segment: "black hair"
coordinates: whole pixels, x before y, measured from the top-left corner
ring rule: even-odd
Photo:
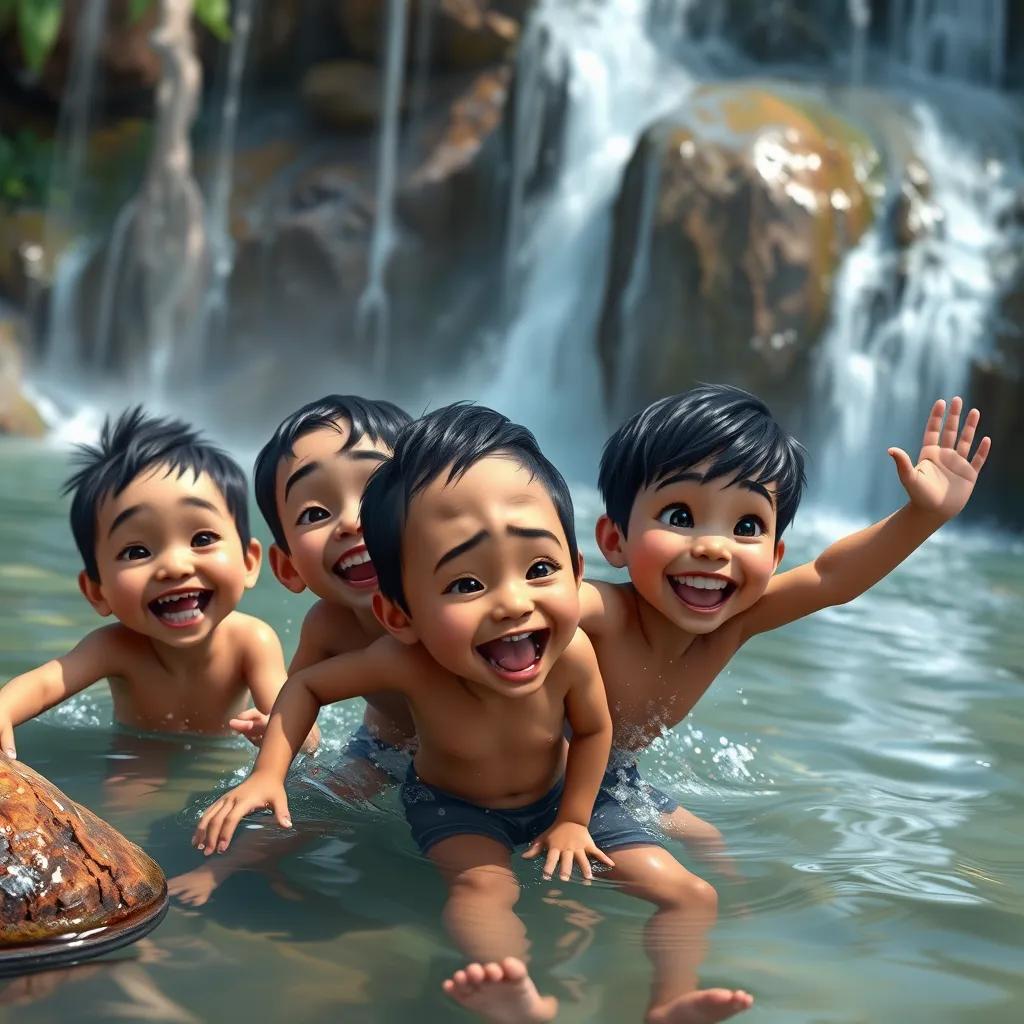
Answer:
[[[739,387],[702,384],[684,393],[656,401],[622,425],[604,445],[598,483],[609,517],[625,535],[634,500],[638,492],[665,477],[710,459],[704,480],[727,476],[737,480],[745,479],[764,485],[776,485],[776,540],[794,518],[805,483],[803,446],[781,428],[764,402]]]
[[[113,424],[109,416],[103,423],[98,446],[78,445],[72,459],[79,467],[65,482],[62,493],[73,493],[70,516],[72,532],[89,578],[99,583],[99,574],[96,558],[96,518],[99,505],[107,496],[116,496],[145,471],[157,466],[166,466],[168,474],[176,472],[179,477],[190,471],[196,476],[206,473],[221,492],[235,523],[243,548],[247,547],[251,538],[248,516],[247,482],[243,470],[232,458],[182,421],[147,416],[140,405],[123,412]]]
[[[292,456],[295,442],[304,435],[323,428],[338,429],[338,422],[343,419],[349,423],[350,434],[343,448],[351,448],[365,435],[375,442],[380,441],[393,448],[400,429],[410,422],[411,417],[396,405],[386,401],[364,399],[356,396],[331,394],[303,406],[284,420],[257,456],[254,471],[254,486],[257,503],[279,547],[287,554],[288,548],[277,504],[275,485],[277,468],[282,459]]]
[[[368,552],[377,572],[380,592],[409,613],[402,577],[402,539],[409,506],[414,496],[446,472],[446,483],[452,483],[485,457],[507,454],[540,481],[552,499],[567,541],[575,576],[579,568],[572,499],[564,478],[542,453],[532,432],[490,409],[461,401],[428,414],[404,428],[395,445],[392,458],[374,472],[363,495],[361,520]]]

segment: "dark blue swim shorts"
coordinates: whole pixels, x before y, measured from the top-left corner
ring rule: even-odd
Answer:
[[[482,807],[421,781],[411,766],[400,794],[413,838],[422,853],[426,854],[434,845],[453,836],[470,834],[487,836],[511,849],[528,844],[555,822],[565,780],[560,780],[548,793],[537,801],[524,807],[499,809]],[[588,829],[597,847],[606,852],[629,845],[663,845],[653,829],[634,818],[612,793],[601,786]]]
[[[642,809],[652,809],[660,814],[670,814],[679,808],[680,804],[671,796],[643,779],[636,760],[637,753],[620,748],[613,748],[602,784],[602,791],[629,807],[643,819]],[[641,803],[640,807],[635,806],[638,799]]]

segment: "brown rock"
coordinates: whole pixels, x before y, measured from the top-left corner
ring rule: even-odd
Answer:
[[[375,126],[380,117],[382,102],[382,77],[376,65],[357,61],[342,60],[318,64],[308,70],[302,82],[302,95],[310,110],[321,120],[339,129],[366,128]]]
[[[23,764],[0,755],[0,947],[39,942],[59,935],[117,923],[164,900],[166,885],[161,868],[142,851],[85,808],[73,802],[41,776]]]
[[[743,385],[772,402],[780,395],[799,400],[799,384],[809,367],[809,353],[825,327],[834,272],[843,253],[855,244],[873,218],[865,184],[876,159],[868,138],[803,94],[741,85],[706,86],[692,98],[684,114],[659,123],[647,132],[628,168],[618,202],[615,238],[599,341],[610,399],[618,415],[703,378]]]
[[[0,321],[0,434],[7,434],[30,437],[42,437],[46,431],[45,424],[38,411],[22,392],[22,358],[16,339],[16,332],[13,323]]]

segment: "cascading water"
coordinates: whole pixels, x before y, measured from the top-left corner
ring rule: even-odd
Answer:
[[[561,74],[568,74],[568,98],[562,158],[555,181],[528,222],[519,253],[513,254],[517,267],[525,268],[518,313],[508,328],[499,366],[480,388],[480,400],[531,426],[559,463],[584,479],[592,479],[605,424],[594,421],[602,404],[594,341],[602,298],[611,226],[611,209],[624,166],[645,126],[684,100],[693,83],[691,77],[665,57],[649,31],[650,4],[644,0],[615,0],[605,3],[545,3],[534,14],[536,21],[526,39],[542,46],[541,72],[556,81]]]
[[[831,326],[820,350],[818,393],[823,397],[821,433],[826,438],[815,474],[818,500],[848,514],[874,514],[896,506],[902,494],[895,472],[878,461],[893,443],[916,455],[925,414],[935,398],[965,393],[972,359],[985,352],[994,333],[998,298],[1021,271],[1024,258],[1024,231],[1007,216],[1024,194],[1024,169],[980,155],[946,132],[933,109],[918,103],[916,148],[931,173],[931,193],[922,209],[918,237],[903,254],[892,246],[883,225],[875,225],[846,259],[836,283]]]

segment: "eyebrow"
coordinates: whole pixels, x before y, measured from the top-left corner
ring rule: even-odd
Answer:
[[[140,503],[123,510],[113,521],[108,532],[108,539],[118,527],[140,512],[153,507],[147,503]],[[187,496],[180,499],[177,504],[213,512],[219,514],[220,510],[212,503],[204,499],[193,496]]]
[[[662,479],[658,482],[655,489],[658,490],[676,483],[687,482],[695,482],[701,484],[708,482],[707,478],[697,473],[684,471]],[[739,481],[734,481],[738,486],[764,497],[774,510],[775,502],[772,493],[763,485],[756,481],[744,479]]]
[[[454,547],[442,556],[435,567],[435,573],[445,564],[465,553],[489,537],[490,533],[485,530],[481,530],[466,541]],[[542,528],[528,528],[511,525],[506,528],[506,532],[512,536],[531,539],[543,538],[552,540],[556,545],[560,544],[558,537],[550,531]]]
[[[125,509],[116,517],[112,523],[108,532],[108,539],[117,528],[130,518],[149,506],[141,503]]]
[[[549,539],[557,545],[561,544],[558,537],[550,531],[540,528],[527,528],[510,525],[506,528],[508,533],[513,536],[532,539],[542,538]]]
[[[314,460],[304,465],[292,473],[288,478],[285,485],[284,497],[286,501],[293,486],[316,470],[320,467],[319,461]]]
[[[336,456],[344,456],[356,461],[369,461],[384,462],[388,460],[389,456],[374,450],[365,449],[353,451],[342,448],[337,451]],[[316,470],[320,468],[321,464],[318,460],[313,460],[298,469],[288,477],[285,486],[284,498],[286,501],[291,490],[296,484]]]
[[[201,498],[193,496],[186,496],[179,500],[179,505],[183,505],[197,508],[217,513],[221,512],[213,503]]]

